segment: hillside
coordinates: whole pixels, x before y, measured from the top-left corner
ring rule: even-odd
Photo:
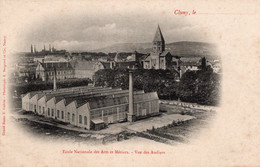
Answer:
[[[182,41],[180,42],[175,42],[166,44],[166,50],[170,51],[172,55],[187,57],[202,56],[208,57],[206,58],[208,59],[218,59],[219,55],[217,51],[217,46],[214,44],[209,43],[195,42]],[[136,50],[137,51],[143,53],[149,53],[152,49],[152,43],[118,43],[120,44],[115,44],[108,47],[103,48],[95,50],[94,51],[109,53],[110,52],[132,52]]]
[[[109,53],[116,52],[131,52],[136,51],[145,53],[147,48],[151,48],[152,43],[120,43],[116,44],[106,47],[94,50],[92,51],[99,52]]]

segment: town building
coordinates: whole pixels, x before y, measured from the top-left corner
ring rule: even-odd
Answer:
[[[73,62],[73,67],[75,70],[75,78],[88,78],[92,80],[93,80],[93,75],[94,77],[95,72],[98,72],[97,71],[105,68],[103,64],[104,63],[102,63],[98,61],[82,61],[76,60],[78,61]]]
[[[206,69],[207,65],[208,67],[208,62],[205,57],[181,57],[178,64],[179,64],[180,77],[187,71],[195,71],[203,69]]]
[[[36,70],[36,78],[40,79],[43,81],[53,80],[54,78],[55,71],[56,69],[57,79],[60,80],[71,78],[74,78],[74,70],[72,66],[69,62],[46,62],[42,63],[38,63]]]
[[[159,114],[159,100],[156,92],[146,93],[143,91],[133,91],[133,83],[132,72],[129,73],[129,90],[125,90],[90,86],[86,86],[70,88],[56,89],[56,82],[54,82],[54,89],[42,91],[30,92],[22,96],[22,110],[31,111],[37,114],[73,125],[81,128],[99,130],[112,123],[127,121],[133,122],[139,119]],[[55,74],[54,78],[56,78]]]
[[[153,44],[152,51],[143,61],[143,68],[146,69],[161,69],[165,70],[170,68],[172,63],[172,56],[170,52],[165,50],[165,41],[160,28],[158,24],[158,27],[153,40]]]
[[[16,64],[15,65],[15,69],[14,76],[21,78],[33,79],[35,76],[35,72],[37,65],[37,64],[31,61],[27,62],[20,62]]]
[[[207,64],[212,68],[214,73],[218,73],[219,75],[221,72],[221,64],[219,60],[215,60],[211,61],[207,61]]]
[[[40,55],[36,57],[33,57],[33,61],[37,63],[43,63],[45,58],[44,55]]]
[[[66,55],[59,55],[47,54],[49,55],[45,55],[44,58],[44,62],[48,63],[57,62],[69,62],[67,58],[66,60]]]
[[[105,62],[102,62],[103,65],[105,69],[138,69],[142,68],[142,63],[143,59],[148,55],[140,53],[139,54],[136,50],[135,52],[120,52],[113,54],[115,55],[109,54],[109,61]]]

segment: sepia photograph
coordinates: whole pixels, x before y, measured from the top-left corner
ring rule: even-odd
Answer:
[[[0,154],[5,158],[0,161],[0,166],[63,166],[105,166],[131,166],[139,162],[138,166],[259,166],[259,113],[256,109],[259,94],[258,87],[259,57],[254,50],[259,47],[258,26],[253,20],[260,17],[256,12],[258,1],[251,1],[248,5],[251,11],[243,11],[244,0],[231,12],[225,7],[232,7],[231,3],[221,2],[216,4],[203,1],[192,2],[152,1],[42,1],[1,1],[3,11],[0,14],[2,31],[1,29],[1,123]],[[8,150],[17,150],[17,152],[5,154]],[[242,24],[252,30],[241,29]],[[12,158],[24,154],[17,161]],[[248,161],[239,156],[249,157]],[[244,46],[245,39],[250,39]],[[155,159],[154,164],[148,161]]]

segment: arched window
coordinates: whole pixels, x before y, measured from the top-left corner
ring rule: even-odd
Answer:
[[[83,116],[79,115],[79,123],[82,124],[82,117]]]
[[[88,117],[84,116],[84,125],[87,125],[87,118]]]
[[[75,120],[75,114],[73,112],[72,117],[72,122],[76,121]]]

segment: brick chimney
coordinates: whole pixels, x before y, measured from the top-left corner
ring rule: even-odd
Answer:
[[[56,91],[57,89],[57,83],[56,72],[56,68],[54,68],[54,72],[53,85],[53,90]]]
[[[127,115],[127,119],[129,122],[133,122],[137,119],[136,118],[134,114],[134,104],[133,89],[133,71],[130,70],[129,73],[129,111]]]

